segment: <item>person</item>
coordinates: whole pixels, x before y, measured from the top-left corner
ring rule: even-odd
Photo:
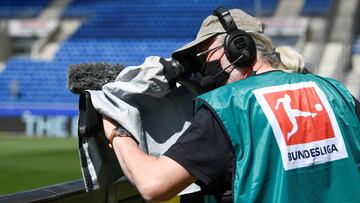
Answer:
[[[227,10],[221,7],[203,21],[196,39],[173,53],[173,57],[181,63],[189,65],[203,76],[200,82],[209,91],[197,97],[194,104],[195,113],[191,125],[167,151],[159,157],[150,156],[143,152],[128,131],[109,117],[103,116],[103,125],[105,134],[114,150],[123,172],[136,187],[146,201],[163,201],[175,196],[184,188],[194,182],[200,184],[203,193],[213,195],[219,202],[360,202],[360,120],[359,103],[342,84],[334,80],[311,74],[292,73],[303,69],[305,64],[301,55],[287,47],[274,49],[269,38],[263,33],[264,27],[261,21],[238,9]],[[200,63],[193,63],[197,58]]]
[[[15,79],[11,81],[9,87],[10,93],[13,99],[18,100],[20,97],[20,81],[17,79]]]

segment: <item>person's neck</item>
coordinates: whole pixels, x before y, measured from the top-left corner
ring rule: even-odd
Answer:
[[[261,62],[258,62],[254,65],[252,70],[258,74],[270,71],[275,70],[271,65],[271,64],[265,62],[259,61]]]
[[[235,69],[233,70],[227,83],[230,83],[235,81],[240,80],[247,78],[251,76],[255,73],[258,74],[274,70],[276,70],[268,63],[258,61],[252,68],[249,68],[241,70]]]

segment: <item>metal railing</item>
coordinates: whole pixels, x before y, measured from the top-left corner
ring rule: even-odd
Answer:
[[[41,202],[58,203],[58,202],[65,203],[82,202],[101,203],[116,203],[114,202],[122,203],[145,202],[135,188],[135,187],[130,184],[124,176],[116,182],[109,186],[101,189],[89,192],[86,192],[83,180],[77,180],[60,184],[45,187],[33,190],[0,196],[0,202],[13,203]]]

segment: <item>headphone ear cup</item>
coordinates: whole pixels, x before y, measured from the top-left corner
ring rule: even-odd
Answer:
[[[245,68],[250,66],[255,62],[256,56],[256,48],[255,44],[253,40],[249,34],[241,30],[237,30],[237,31],[227,35],[224,42],[224,50],[225,54],[231,63],[234,63],[234,65],[241,68]]]

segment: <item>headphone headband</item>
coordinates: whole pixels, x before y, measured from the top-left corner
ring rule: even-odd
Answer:
[[[252,65],[256,58],[256,47],[254,42],[250,35],[244,31],[238,28],[233,18],[230,13],[231,12],[222,6],[213,11],[213,15],[217,16],[221,24],[227,33],[227,35],[224,40],[224,50],[225,54],[231,63],[232,63],[239,67],[244,67],[244,68],[248,67]]]
[[[217,16],[224,29],[225,29],[227,33],[232,33],[236,31],[238,29],[229,11],[223,7],[220,7],[215,10],[214,9],[213,15]]]

